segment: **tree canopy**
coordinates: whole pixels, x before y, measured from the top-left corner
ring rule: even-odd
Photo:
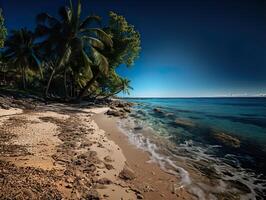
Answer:
[[[130,80],[120,76],[116,72],[116,68],[122,65],[129,67],[133,65],[135,60],[139,57],[141,46],[140,35],[133,25],[129,24],[124,17],[113,12],[109,12],[109,19],[106,24],[102,24],[101,16],[91,15],[81,18],[82,10],[81,0],[77,0],[75,5],[71,0],[68,6],[61,7],[58,11],[58,17],[54,17],[48,13],[41,13],[36,16],[37,25],[34,32],[23,29],[12,31],[7,40],[4,50],[4,57],[6,62],[10,68],[16,68],[21,77],[24,89],[26,86],[27,77],[34,76],[34,83],[38,82],[39,89],[43,90],[45,97],[51,97],[55,95],[69,99],[81,99],[83,96],[108,98],[121,92],[129,93],[130,85]],[[0,19],[1,31],[1,40],[5,40],[6,32],[2,15]],[[32,70],[37,68],[39,70]]]

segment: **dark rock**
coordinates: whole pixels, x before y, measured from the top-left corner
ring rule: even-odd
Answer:
[[[95,157],[97,154],[97,152],[93,151],[89,151],[85,153],[78,156],[79,159],[85,159],[90,160],[90,159]]]
[[[65,187],[70,189],[71,188],[74,186],[70,183],[68,183]]]
[[[112,184],[112,181],[106,178],[102,178],[98,180],[97,183],[101,184],[106,185]]]
[[[121,102],[120,101],[117,105],[117,107],[122,108],[126,106],[127,105]]]
[[[79,159],[77,159],[72,162],[76,165],[81,165],[82,163],[83,162]]]
[[[6,105],[8,104],[0,103],[0,108],[8,110],[6,109],[10,109],[10,106]]]
[[[121,116],[121,113],[119,111],[113,110],[108,110],[106,114],[109,115],[116,116],[117,117]]]
[[[153,111],[159,113],[165,113],[163,111],[158,108],[154,108]]]
[[[110,156],[106,156],[105,158],[104,156],[104,160],[107,162],[112,162],[113,161],[111,157]]]
[[[130,108],[126,107],[122,109],[124,110],[124,111],[128,113],[132,112],[131,111]]]
[[[109,170],[110,170],[114,169],[113,165],[105,163],[105,167]]]
[[[92,172],[96,171],[96,166],[94,164],[90,164],[82,171],[87,172]]]
[[[100,200],[100,198],[98,192],[96,190],[92,189],[93,190],[89,190],[84,196],[84,199],[87,200]]]
[[[68,176],[73,174],[71,170],[66,170],[63,172],[65,173],[63,174]]]
[[[122,179],[127,180],[134,180],[132,179],[136,178],[134,171],[126,166],[125,166],[123,170],[119,173],[119,177]]]
[[[80,146],[82,148],[87,147],[92,145],[92,142],[88,141],[83,142]]]
[[[135,130],[142,130],[144,128],[140,126],[138,126],[133,129]]]

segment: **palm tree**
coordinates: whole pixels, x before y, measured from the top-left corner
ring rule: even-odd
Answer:
[[[19,70],[21,75],[23,88],[24,89],[26,88],[27,74],[27,70],[31,70],[36,72],[38,71],[42,78],[42,72],[40,62],[36,55],[36,47],[34,43],[34,38],[35,40],[34,34],[30,31],[24,28],[23,28],[19,30],[12,31],[10,36],[6,42],[6,48],[4,52],[4,56],[7,60],[10,66],[14,67],[18,70]]]
[[[75,75],[77,80],[82,80],[83,84],[80,86],[84,86],[79,96],[82,97],[97,78],[99,73],[107,74],[109,65],[106,58],[102,55],[101,51],[105,48],[111,48],[113,44],[111,37],[100,28],[91,28],[90,26],[92,22],[100,23],[100,16],[88,16],[83,20],[80,19],[81,11],[81,1],[78,0],[75,10],[71,0],[69,7],[63,7],[59,9],[60,20],[46,13],[42,13],[37,16],[37,24],[36,33],[41,37],[45,36],[47,38],[40,44],[46,57],[53,56],[57,57],[55,66],[52,70],[51,74],[47,83],[45,94],[47,97],[51,82],[55,74],[60,72],[64,72],[66,77],[69,71],[79,72]],[[78,58],[79,63],[74,65],[75,70],[70,70],[71,66],[69,63],[73,63],[77,61]]]
[[[106,99],[119,93],[122,92],[125,94],[129,94],[128,95],[130,94],[130,90],[134,89],[130,86],[130,80],[126,78],[120,78],[118,85],[115,85],[115,91],[108,95],[103,98]]]

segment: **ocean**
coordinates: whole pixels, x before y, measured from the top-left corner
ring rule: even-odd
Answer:
[[[176,190],[185,187],[199,199],[265,199],[266,191],[266,98],[136,98],[125,100],[135,103],[133,110],[128,119],[122,119],[119,123],[120,128],[128,137],[131,143],[144,150],[149,152],[150,156],[150,162],[155,162],[159,164],[163,170],[176,175],[181,180],[176,183]]]

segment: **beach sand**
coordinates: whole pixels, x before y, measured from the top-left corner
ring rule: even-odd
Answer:
[[[144,152],[142,149],[137,149],[134,145],[129,143],[127,136],[122,133],[119,129],[117,125],[117,118],[109,117],[101,113],[93,116],[93,118],[100,128],[104,130],[107,134],[108,138],[116,143],[121,149],[126,158],[126,165],[130,167],[135,173],[136,178],[130,182],[143,194],[144,198],[152,200],[157,199],[192,199],[192,196],[183,188],[178,189],[177,184],[180,180],[173,175],[163,171],[156,163],[152,163],[148,162],[150,160],[148,152]]]
[[[10,109],[6,110],[0,109],[0,169],[1,173],[0,178],[0,197],[7,197],[13,199],[109,199],[115,200],[122,199],[192,199],[191,195],[182,188],[177,190],[175,187],[179,180],[176,177],[161,170],[157,164],[153,163],[148,163],[149,159],[149,154],[131,145],[124,134],[117,127],[115,118],[104,115],[108,108],[86,108],[72,107],[61,104],[53,104],[45,107],[40,106],[33,110]]]

